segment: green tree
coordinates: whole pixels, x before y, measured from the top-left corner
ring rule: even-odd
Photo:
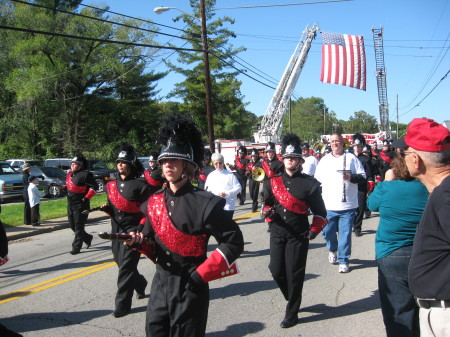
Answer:
[[[206,0],[206,7],[207,27],[209,46],[209,56],[212,92],[211,91],[215,138],[250,138],[252,128],[256,121],[256,116],[245,109],[244,98],[240,92],[241,82],[236,79],[237,71],[230,66],[234,63],[232,58],[244,49],[242,48],[234,48],[229,42],[230,38],[235,37],[234,33],[224,26],[235,23],[231,17],[214,18],[215,13],[212,9],[215,4],[216,0]],[[196,51],[178,51],[177,65],[172,62],[166,62],[170,69],[183,75],[185,80],[175,85],[175,89],[170,93],[169,97],[181,98],[184,104],[180,107],[180,111],[193,114],[200,127],[206,136],[207,130],[205,95],[205,83],[201,34],[200,22],[188,15],[182,14],[174,20],[182,20],[189,26],[184,31],[183,36]],[[190,0],[191,5],[194,16],[199,17],[199,5],[197,0]]]
[[[78,12],[86,17],[65,14],[58,10],[75,11],[80,1],[59,1],[49,0],[35,2],[51,8],[38,8],[18,3],[0,8],[2,21],[13,27],[59,33],[75,36],[99,39],[93,41],[24,32],[3,32],[1,45],[6,47],[0,55],[10,67],[9,71],[2,73],[4,67],[0,66],[0,75],[6,90],[14,100],[13,105],[2,96],[1,108],[10,105],[10,109],[3,109],[2,120],[3,126],[0,130],[0,138],[5,139],[8,144],[21,144],[17,151],[28,155],[69,155],[78,150],[97,151],[106,143],[117,143],[129,137],[135,140],[151,140],[139,137],[146,132],[144,121],[155,124],[155,103],[151,100],[157,93],[155,84],[164,74],[145,73],[145,66],[154,51],[148,48],[108,43],[99,40],[118,40],[127,43],[153,44],[153,36],[148,32],[134,27],[149,28],[149,24],[115,17],[114,21],[128,25],[117,25],[93,19],[110,19],[103,10],[85,9]],[[127,127],[138,127],[134,133],[128,132]],[[117,133],[118,122],[124,125]]]
[[[373,116],[362,110],[353,113],[355,114],[350,117],[348,121],[344,123],[343,133],[375,133],[379,132],[378,124],[376,117]]]

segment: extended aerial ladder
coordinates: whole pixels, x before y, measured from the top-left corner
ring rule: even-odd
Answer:
[[[383,33],[383,27],[378,28],[372,28],[374,44],[375,51],[376,69],[376,73],[378,92],[379,103],[380,123],[380,131],[385,132],[388,139],[391,135],[391,131],[389,119],[389,108],[387,94],[386,75],[386,71],[384,61]]]
[[[287,66],[281,79],[269,104],[265,114],[258,129],[254,134],[255,143],[279,142],[284,118],[288,108],[290,98],[306,61],[308,53],[310,49],[312,41],[315,37],[319,27],[314,24],[312,27],[306,26],[301,39],[289,61]]]

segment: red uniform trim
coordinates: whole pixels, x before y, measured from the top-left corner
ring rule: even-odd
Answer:
[[[276,173],[271,170],[268,162],[267,161],[263,161],[262,163],[262,167],[264,170],[268,178],[269,178],[273,177]]]
[[[144,173],[145,180],[152,186],[159,187],[163,185],[163,182],[160,180],[155,179],[151,177],[151,171],[149,170],[145,170]]]
[[[79,186],[74,184],[72,180],[73,174],[70,170],[67,174],[66,179],[66,185],[68,190],[74,193],[78,193],[81,194],[81,193],[85,194],[88,190],[88,186],[82,185],[84,186]]]
[[[91,188],[90,188],[88,192],[85,196],[87,199],[90,199],[96,195],[96,191]]]
[[[230,265],[225,256],[219,249],[216,249],[196,270],[204,282],[208,282],[225,277],[237,274],[239,271],[237,266],[235,262]]]
[[[115,207],[121,211],[129,213],[140,213],[140,203],[138,202],[130,201],[124,198],[119,192],[117,188],[117,181],[112,181],[107,184],[108,197],[110,201]]]
[[[289,193],[284,184],[281,176],[277,176],[270,179],[273,193],[275,197],[278,201],[283,207],[291,212],[299,214],[307,214],[309,205],[305,202],[294,197]]]
[[[236,159],[235,162],[236,166],[240,169],[242,170],[246,170],[246,166],[245,165],[241,163],[239,159]]]
[[[328,222],[329,221],[325,218],[315,215],[313,218],[313,219],[310,230],[314,231],[317,234],[319,234],[326,225]]]
[[[206,251],[208,238],[206,234],[198,235],[192,235],[183,233],[176,228],[169,217],[166,206],[163,193],[159,193],[151,196],[148,202],[148,215],[156,235],[169,250],[177,254],[184,256],[201,256],[206,254]]]
[[[249,162],[247,165],[247,169],[249,172],[253,172],[254,168],[255,170],[255,164],[257,164],[253,162]]]
[[[388,163],[391,163],[392,159],[391,161],[391,158],[388,157],[387,154],[382,151],[381,150],[380,155],[382,159],[383,160]]]

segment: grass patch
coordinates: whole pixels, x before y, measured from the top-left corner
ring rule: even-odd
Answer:
[[[40,208],[41,221],[62,217],[67,217],[67,198],[59,198],[61,199],[46,200],[42,200]],[[1,220],[6,227],[11,227],[23,225],[24,219],[24,205],[22,202],[17,204],[2,204]],[[91,208],[99,206],[107,202],[107,197],[106,192],[94,196],[90,201]]]

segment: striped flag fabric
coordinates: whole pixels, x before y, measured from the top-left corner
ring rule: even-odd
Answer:
[[[322,32],[322,61],[321,76],[320,80],[325,83],[338,84],[363,90],[366,91],[366,62],[363,36],[357,36],[345,34]]]

